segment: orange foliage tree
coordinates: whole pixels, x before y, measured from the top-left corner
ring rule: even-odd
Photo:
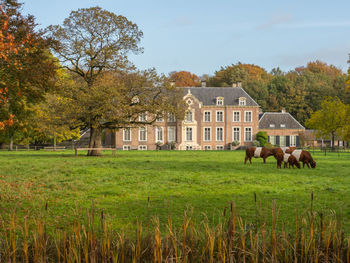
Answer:
[[[175,85],[178,87],[195,87],[200,86],[200,78],[196,75],[186,71],[181,71],[177,72],[174,72],[170,73],[170,81],[175,82]]]
[[[34,17],[29,15],[24,18],[19,11],[21,5],[15,0],[4,0],[0,2],[0,130],[3,130],[26,117],[24,113],[28,113],[27,109],[29,105],[37,103],[43,99],[46,92],[52,87],[55,80],[56,65],[54,60],[49,51],[50,39],[43,39],[43,32],[35,32],[35,26]]]

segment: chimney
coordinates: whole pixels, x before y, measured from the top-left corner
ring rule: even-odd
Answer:
[[[206,81],[201,81],[201,87],[206,87]]]
[[[281,111],[281,113],[286,113],[286,111],[284,107],[283,107]]]
[[[232,83],[232,87],[235,88],[237,87],[237,84],[236,83]]]
[[[242,86],[242,82],[238,82],[236,83],[237,87],[241,88]]]

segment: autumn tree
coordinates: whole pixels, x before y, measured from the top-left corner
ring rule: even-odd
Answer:
[[[169,78],[171,82],[174,82],[177,87],[196,87],[200,86],[200,79],[198,76],[187,71],[180,71],[176,72],[171,72]]]
[[[342,103],[340,99],[336,97],[325,97],[321,104],[321,109],[316,111],[312,113],[310,118],[306,122],[306,126],[312,129],[315,129],[317,137],[326,137],[331,136],[332,143],[332,147],[334,147],[334,141],[336,135],[345,135],[344,130],[348,129],[349,123],[349,105]]]
[[[33,16],[29,15],[25,17],[19,12],[21,5],[15,0],[6,0],[1,1],[0,28],[0,118],[0,129],[7,129],[6,133],[13,141],[14,133],[10,131],[18,132],[20,127],[22,127],[31,112],[27,109],[43,100],[46,93],[54,87],[56,72],[56,65],[54,59],[49,51],[50,39],[44,38],[43,33],[35,30],[36,25]],[[16,124],[17,129],[8,128]]]

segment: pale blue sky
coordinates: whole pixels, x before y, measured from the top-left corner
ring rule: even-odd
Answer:
[[[268,70],[278,66],[287,71],[317,59],[333,64],[345,71],[348,66],[346,62],[350,51],[350,0],[293,0],[250,0],[246,1],[226,0],[181,0],[175,1],[159,0],[18,0],[24,3],[23,11],[34,15],[41,28],[53,24],[61,24],[71,11],[84,7],[99,6],[115,13],[123,15],[138,25],[144,34],[141,44],[144,48],[144,53],[130,58],[138,68],[143,69],[155,67],[158,72],[167,74],[171,71],[186,70],[199,75],[206,74],[212,74],[222,66],[230,65],[239,61],[243,63],[252,63],[263,67]]]

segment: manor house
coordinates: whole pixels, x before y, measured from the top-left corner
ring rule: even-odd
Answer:
[[[129,150],[141,150],[170,149],[174,147],[179,150],[219,150],[230,149],[233,141],[237,142],[239,146],[247,146],[251,145],[255,139],[256,133],[260,130],[267,131],[272,144],[284,146],[297,145],[298,141],[297,137],[299,132],[305,130],[289,113],[284,112],[272,114],[272,118],[265,118],[270,114],[262,115],[262,129],[259,128],[259,120],[260,106],[249,95],[242,87],[240,83],[236,83],[229,87],[207,87],[203,84],[202,87],[193,87],[183,88],[184,96],[183,98],[187,105],[187,109],[183,120],[176,120],[171,114],[165,118],[157,119],[155,125],[142,127],[121,129],[112,136],[107,141],[118,149]],[[145,114],[138,118],[145,120],[147,119],[147,115]]]

